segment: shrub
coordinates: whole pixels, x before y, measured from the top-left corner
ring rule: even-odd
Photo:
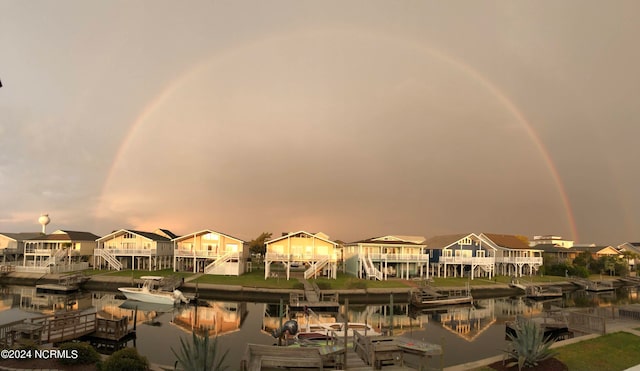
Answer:
[[[172,348],[171,349],[177,359],[176,366],[180,365],[183,370],[190,371],[195,371],[210,370],[221,371],[226,370],[226,366],[224,366],[224,362],[227,355],[228,351],[219,356],[217,346],[217,337],[212,342],[209,336],[199,337],[194,330],[190,343],[181,337],[180,339],[181,347],[178,352]]]
[[[83,342],[70,342],[68,343],[64,343],[59,346],[59,350],[67,350],[71,351],[76,350],[77,352],[77,358],[62,358],[58,361],[63,364],[75,365],[76,364],[88,364],[100,362],[101,358],[99,354],[89,343]]]
[[[520,320],[515,323],[514,329],[516,334],[506,333],[511,341],[510,345],[505,351],[508,355],[516,361],[507,364],[507,367],[512,367],[518,364],[518,369],[522,370],[523,367],[533,367],[538,365],[538,362],[545,360],[554,356],[557,353],[549,348],[555,341],[549,338],[545,338],[543,330],[534,322],[530,320]]]
[[[125,348],[115,352],[100,366],[101,371],[119,371],[123,370],[132,371],[145,371],[149,369],[149,363],[146,357],[139,355],[135,348]]]

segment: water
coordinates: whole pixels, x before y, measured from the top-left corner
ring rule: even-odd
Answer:
[[[113,293],[90,292],[67,296],[37,294],[32,287],[5,287],[0,295],[0,324],[59,311],[70,310],[98,311],[99,316],[108,318],[126,316],[136,320],[137,339],[134,346],[152,362],[172,366],[176,359],[171,348],[179,350],[181,338],[189,340],[193,328],[205,329],[212,335],[218,335],[220,351],[228,351],[227,364],[233,367],[238,365],[248,343],[271,345],[276,341],[269,333],[280,324],[278,303],[225,302],[207,301],[208,307],[181,306],[176,308],[139,303],[122,300]],[[375,327],[388,329],[393,322],[393,334],[442,345],[444,349],[443,366],[448,366],[472,361],[501,354],[505,343],[505,322],[513,320],[516,315],[533,316],[554,305],[570,307],[604,306],[639,302],[637,288],[623,288],[613,292],[596,294],[579,291],[566,294],[563,299],[549,302],[530,301],[521,297],[476,300],[473,306],[452,306],[435,310],[414,312],[407,304],[394,304],[392,318],[390,305],[350,305],[348,319],[353,322],[365,322]],[[322,321],[334,321],[334,317],[326,315]]]

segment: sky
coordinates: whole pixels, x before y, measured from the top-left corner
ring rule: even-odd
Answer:
[[[390,234],[431,236],[454,233],[485,232],[531,236],[554,234],[583,243],[614,244],[640,240],[640,180],[638,145],[640,134],[640,20],[640,2],[632,1],[350,1],[42,1],[0,0],[0,199],[0,232],[39,231],[38,215],[50,214],[49,232],[58,229],[89,231],[101,236],[120,228],[151,231],[162,227],[181,235],[208,228],[250,241],[263,232],[319,231],[346,242]]]

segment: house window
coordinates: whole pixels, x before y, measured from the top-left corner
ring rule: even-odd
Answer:
[[[217,234],[212,233],[208,233],[203,236],[204,241],[205,240],[215,240],[215,241],[219,240],[219,235]]]
[[[476,257],[485,257],[485,250],[477,250],[476,253]]]
[[[446,257],[451,257],[452,255],[452,251],[450,250],[444,250],[443,252],[443,256]]]
[[[460,246],[461,245],[472,245],[473,242],[471,238],[467,237],[463,239],[462,239],[458,242]]]
[[[135,235],[131,233],[127,232],[126,232],[123,237],[125,239],[135,239]]]

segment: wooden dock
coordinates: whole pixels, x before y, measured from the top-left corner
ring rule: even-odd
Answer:
[[[307,280],[303,280],[304,286],[304,294],[290,293],[289,309],[294,312],[309,310],[309,309],[318,312],[328,312],[337,313],[339,310],[338,294],[334,294],[326,295],[322,293],[317,284],[308,282]]]
[[[615,290],[615,288],[612,281],[594,281],[586,279],[574,278],[572,281],[574,284],[579,286],[588,291],[600,292],[605,291],[611,291]]]
[[[64,312],[47,316],[31,318],[0,325],[0,348],[8,348],[25,341],[33,342],[37,344],[50,343],[55,344],[78,339],[88,335],[109,340],[123,337],[132,333],[128,328],[127,318],[114,320],[98,318],[96,313]]]
[[[88,280],[88,277],[81,274],[72,274],[68,275],[62,276],[58,279],[58,283],[36,284],[36,291],[41,292],[47,292],[60,293],[65,294],[75,292],[79,290],[81,285]]]

